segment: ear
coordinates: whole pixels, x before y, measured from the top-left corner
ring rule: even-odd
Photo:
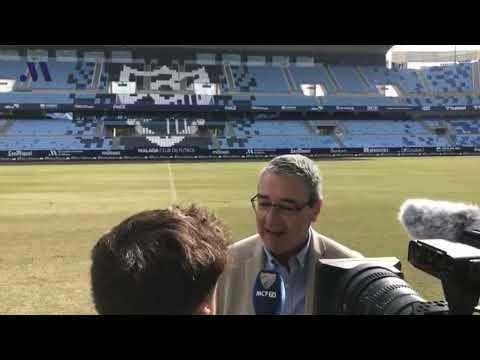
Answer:
[[[317,201],[316,201],[312,207],[312,223],[316,222],[317,219],[320,213],[320,211],[323,206],[323,200],[321,199]]]
[[[202,315],[215,315],[216,311],[215,293],[214,289],[200,305],[198,309],[197,314]]]
[[[200,315],[214,315],[213,307],[208,303],[202,303],[200,306],[198,313]]]

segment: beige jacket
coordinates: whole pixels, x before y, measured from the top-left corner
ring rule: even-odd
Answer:
[[[261,239],[258,234],[231,245],[228,252],[229,254],[228,263],[224,273],[220,276],[216,291],[216,310],[218,315],[254,315],[254,311],[252,301],[252,291],[255,280],[264,263],[264,253]],[[313,301],[315,278],[315,266],[318,259],[325,258],[339,258],[362,257],[361,254],[346,247],[322,235],[311,229],[312,235],[310,244],[306,284],[305,310],[305,314],[313,314]]]

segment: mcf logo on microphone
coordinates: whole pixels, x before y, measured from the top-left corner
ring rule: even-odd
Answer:
[[[261,273],[260,276],[260,280],[262,285],[265,289],[269,289],[275,282],[277,278],[277,275],[273,273]],[[276,298],[277,296],[276,292],[274,291],[261,290],[257,290],[256,295],[257,296],[263,297]]]

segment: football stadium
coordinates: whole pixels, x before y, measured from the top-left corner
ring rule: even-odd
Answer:
[[[250,198],[255,195],[259,172],[272,157],[285,154],[303,154],[316,162],[323,176],[325,204],[313,228],[368,257],[397,257],[401,262],[405,281],[426,300],[443,300],[441,280],[413,267],[408,260],[409,237],[397,219],[400,206],[406,199],[419,198],[479,204],[478,180],[480,176],[480,58],[473,53],[449,53],[443,57],[430,53],[400,54],[387,64],[386,56],[394,45],[81,45],[0,45],[0,284],[0,314],[95,314],[90,287],[91,249],[99,238],[122,220],[138,211],[195,203],[213,211],[231,228],[233,243],[257,232]],[[410,68],[407,61],[439,62],[435,65]]]

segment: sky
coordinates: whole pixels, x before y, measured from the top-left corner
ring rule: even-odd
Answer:
[[[453,51],[455,46],[457,50],[467,50],[480,49],[480,45],[395,45],[391,50],[406,51]]]
[[[451,52],[455,50],[455,46],[457,51],[464,50],[480,50],[480,45],[394,45],[387,54],[387,62],[391,62],[391,51],[414,51],[418,52],[425,51],[447,51]],[[439,65],[436,63],[409,63],[408,68],[419,68],[422,66],[428,66]]]

